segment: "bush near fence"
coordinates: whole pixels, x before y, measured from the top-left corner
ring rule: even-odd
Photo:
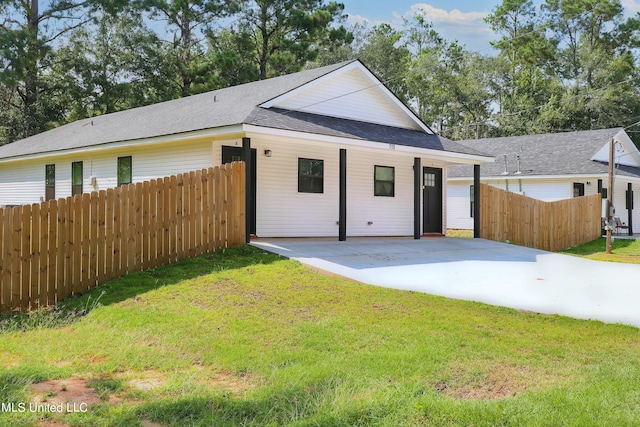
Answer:
[[[480,195],[480,221],[481,225],[480,236],[485,239],[503,242],[507,241],[520,245],[550,251],[558,251],[594,240],[601,235],[601,195],[597,194],[552,202],[546,202],[503,190],[486,184],[481,184]]]
[[[218,249],[243,244],[245,239],[245,165],[242,161],[226,165],[75,196],[36,204],[0,209],[0,311],[25,310],[52,305],[68,296],[88,290],[100,283],[136,271],[174,262]]]

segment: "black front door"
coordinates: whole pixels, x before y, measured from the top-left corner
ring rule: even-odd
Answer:
[[[251,192],[250,206],[247,206],[248,211],[252,213],[251,218],[252,219],[249,232],[254,236],[256,233],[256,161],[256,149],[251,149],[251,162],[252,166],[251,171],[251,176],[250,180]],[[224,164],[236,161],[242,161],[242,147],[232,146],[222,146],[222,163]]]
[[[442,233],[442,169],[425,167],[423,171],[423,233]]]

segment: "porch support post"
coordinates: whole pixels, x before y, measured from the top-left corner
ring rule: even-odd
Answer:
[[[347,153],[346,149],[340,149],[339,164],[339,241],[346,241],[347,203],[347,179],[346,175],[347,171]]]
[[[633,188],[632,183],[628,182],[627,195],[627,199],[628,221],[628,232],[629,236],[633,236],[633,204],[634,200],[633,193]]]
[[[251,154],[251,139],[247,137],[242,137],[242,159],[245,163],[245,242],[250,244],[251,230],[251,225],[253,222],[251,205],[251,201],[253,198],[251,180],[252,163]]]
[[[480,238],[480,223],[481,225],[480,218],[480,164],[474,164],[474,227],[474,238]]]
[[[421,198],[421,159],[417,156],[414,160],[414,225],[414,239],[421,239],[421,220],[420,216],[421,208],[420,204]]]

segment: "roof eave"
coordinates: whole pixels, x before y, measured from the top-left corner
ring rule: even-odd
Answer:
[[[194,131],[176,134],[172,134],[122,141],[115,141],[69,149],[56,150],[16,156],[0,158],[0,163],[7,163],[17,161],[31,160],[68,155],[90,151],[100,151],[142,145],[149,145],[188,140],[205,137],[215,137],[223,135],[241,134],[243,132],[242,125],[234,125]]]
[[[493,157],[483,156],[449,151],[407,146],[385,142],[370,141],[361,139],[302,132],[247,124],[243,124],[243,129],[248,136],[255,135],[260,135],[279,136],[289,138],[311,140],[339,144],[347,144],[360,147],[385,150],[418,155],[423,155],[441,159],[441,160],[458,164],[472,164],[492,162],[496,159]]]

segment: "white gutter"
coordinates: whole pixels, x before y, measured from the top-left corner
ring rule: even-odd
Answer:
[[[461,164],[473,164],[491,162],[495,161],[495,157],[468,154],[439,150],[408,146],[383,142],[375,142],[353,138],[332,136],[279,129],[245,124],[243,129],[249,137],[259,135],[265,135],[323,142],[337,144],[349,145],[366,148],[428,156]]]
[[[173,142],[181,142],[187,140],[205,137],[214,137],[234,133],[242,133],[242,125],[233,125],[224,127],[174,134],[123,141],[109,142],[75,148],[50,151],[24,155],[19,155],[0,159],[0,164],[11,162],[63,156],[90,151],[103,151],[134,146],[158,144]]]

